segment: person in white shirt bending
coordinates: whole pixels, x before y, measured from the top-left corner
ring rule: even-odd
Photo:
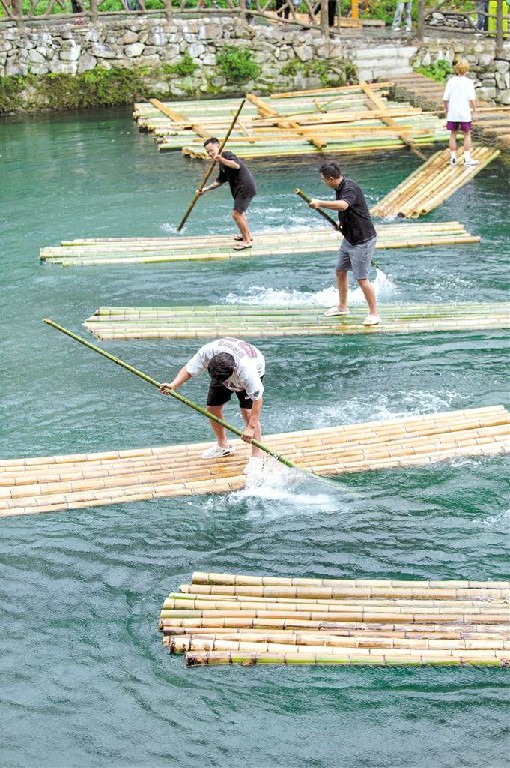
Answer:
[[[262,408],[264,387],[265,360],[263,354],[253,345],[245,341],[229,337],[225,337],[202,346],[177,374],[172,382],[161,384],[160,391],[164,394],[169,394],[169,390],[175,390],[192,377],[201,374],[207,370],[210,376],[210,384],[207,399],[207,408],[210,413],[223,419],[223,405],[231,399],[232,391],[236,393],[245,426],[242,436],[242,440],[250,443],[254,439],[261,442],[261,431],[260,416]],[[216,458],[226,456],[234,452],[235,448],[228,443],[226,429],[211,419],[210,423],[217,440],[217,444],[203,453],[203,458]],[[252,444],[252,455],[244,471],[247,474],[261,468],[263,463],[263,456],[260,449]]]
[[[455,165],[457,161],[457,133],[460,129],[464,135],[464,165],[475,166],[479,163],[471,157],[471,151],[472,143],[471,138],[472,122],[476,117],[476,96],[473,81],[466,76],[469,69],[469,63],[465,60],[459,60],[455,66],[456,75],[450,78],[447,82],[443,97],[444,108],[446,112],[446,126],[450,133],[449,143],[450,155],[450,164]]]

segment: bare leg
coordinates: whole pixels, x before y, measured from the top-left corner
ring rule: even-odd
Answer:
[[[368,279],[361,279],[357,281],[363,293],[368,305],[370,314],[377,315],[377,303],[375,291],[372,285]]]
[[[337,284],[339,295],[339,310],[346,310],[347,308],[348,284],[349,286],[348,276],[346,271],[336,270],[336,276]]]
[[[449,148],[451,152],[456,152],[457,150],[457,132],[456,130],[452,130],[450,134],[449,143]]]
[[[464,133],[464,152],[470,152],[470,151],[472,147],[472,142],[471,133],[472,132],[468,131]]]
[[[251,409],[245,409],[241,408],[240,410],[244,421],[247,426],[251,415]],[[254,439],[261,443],[261,437],[262,437],[260,421],[258,426],[255,430]],[[262,456],[262,451],[257,447],[252,444],[251,446],[252,450],[252,456]]]
[[[226,429],[216,422],[211,420],[210,419],[210,424],[214,432],[217,439],[218,445],[223,448],[227,448],[229,444],[227,438]],[[210,413],[222,419],[223,419],[223,413],[222,406],[208,406],[207,409]]]
[[[248,244],[252,242],[252,238],[250,232],[248,222],[245,214],[235,210],[232,212],[232,216],[238,227],[243,238],[243,243]]]

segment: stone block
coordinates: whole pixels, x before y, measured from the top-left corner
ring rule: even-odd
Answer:
[[[125,55],[129,58],[139,57],[145,49],[145,44],[138,42],[125,46],[124,51]]]
[[[484,87],[479,89],[477,93],[477,97],[483,100],[491,100],[495,98],[497,94],[497,91],[495,87],[490,87],[484,88]]]
[[[188,52],[192,59],[197,59],[205,53],[205,47],[201,43],[195,42],[188,47]]]
[[[31,64],[30,69],[30,73],[34,75],[47,75],[50,71],[48,62],[44,61],[44,63],[40,64]]]
[[[496,73],[495,79],[496,85],[499,90],[504,90],[510,88],[510,73],[507,72],[506,74]]]
[[[89,53],[85,52],[80,57],[78,61],[77,68],[77,72],[80,73],[93,69],[97,63],[97,59]]]
[[[501,91],[498,96],[498,103],[505,105],[510,105],[510,89],[502,91]]]
[[[510,61],[502,60],[496,60],[495,62],[495,66],[496,72],[501,73],[508,73],[510,70]]]
[[[112,59],[116,57],[116,52],[109,46],[98,43],[99,44],[92,45],[90,51],[91,55],[92,55],[99,59]]]
[[[137,33],[130,30],[123,35],[121,40],[123,45],[127,45],[135,43],[139,41],[139,37]]]

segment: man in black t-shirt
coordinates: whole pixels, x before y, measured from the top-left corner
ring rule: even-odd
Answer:
[[[247,219],[245,213],[251,201],[256,194],[255,180],[244,163],[232,153],[228,151],[219,152],[219,142],[217,138],[211,137],[204,142],[204,146],[210,158],[216,160],[219,165],[219,174],[215,182],[203,188],[201,194],[214,189],[228,181],[234,202],[233,218],[239,228],[240,234],[233,239],[239,241],[233,250],[243,250],[252,246],[252,240]]]
[[[349,284],[347,272],[351,270],[363,293],[368,305],[369,313],[362,323],[367,326],[374,326],[381,322],[377,309],[376,294],[368,276],[370,266],[375,248],[377,237],[362,190],[355,182],[343,176],[339,165],[333,161],[323,165],[320,169],[321,178],[328,187],[335,191],[336,201],[312,199],[309,204],[313,209],[324,208],[338,211],[339,221],[339,228],[343,235],[336,268],[336,275],[339,294],[339,305],[325,311],[325,316],[336,316],[350,314],[347,306],[348,284]]]

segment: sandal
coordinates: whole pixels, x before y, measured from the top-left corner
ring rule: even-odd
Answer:
[[[239,251],[252,248],[252,244],[250,243],[246,243],[242,242],[235,246],[234,246],[233,250],[238,251]]]

